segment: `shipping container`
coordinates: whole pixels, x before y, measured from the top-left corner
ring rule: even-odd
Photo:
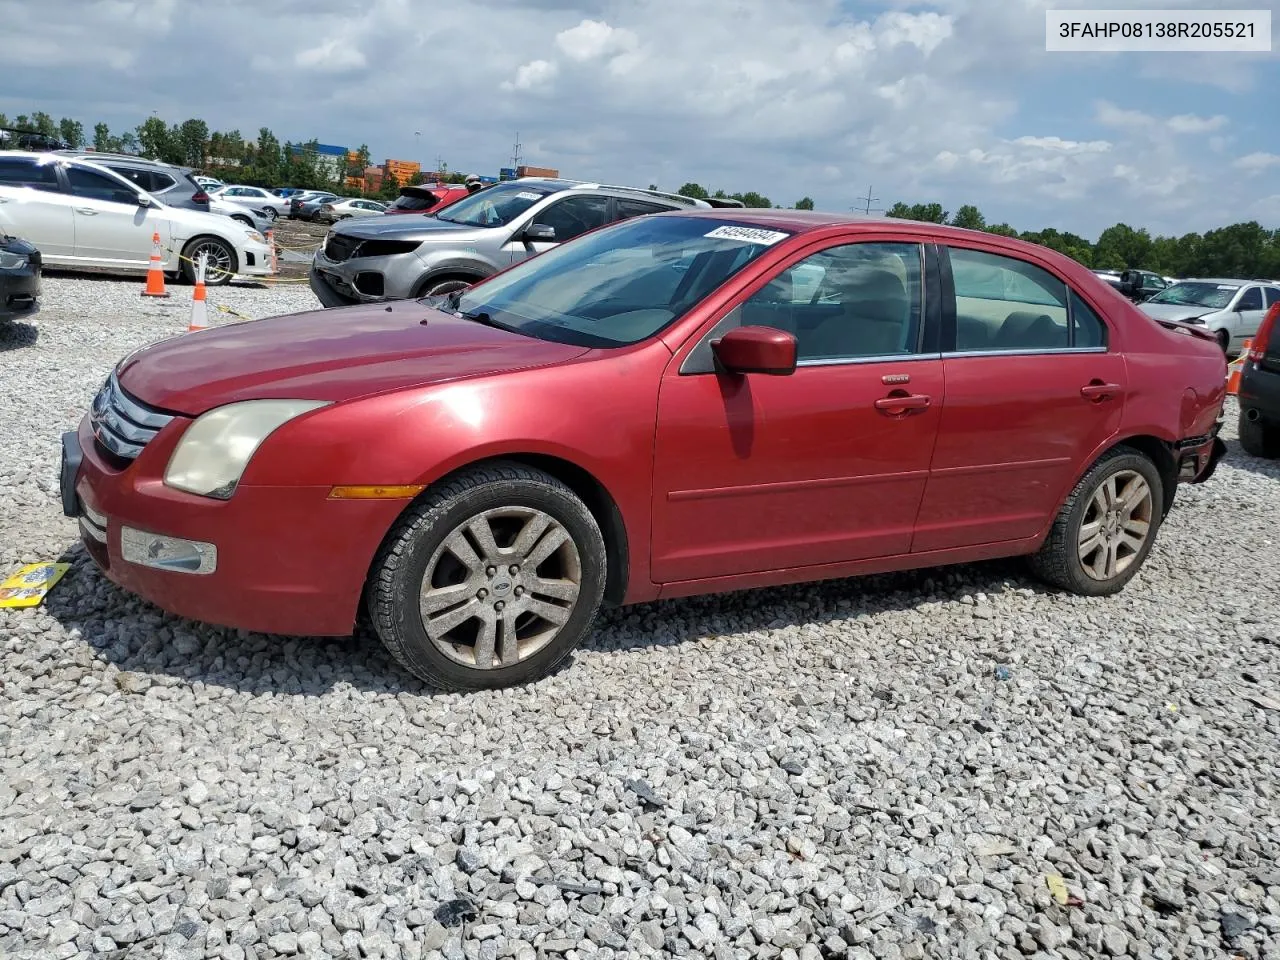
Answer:
[[[560,177],[557,169],[542,167],[522,165],[518,167],[516,172],[519,177],[531,177],[554,178]]]

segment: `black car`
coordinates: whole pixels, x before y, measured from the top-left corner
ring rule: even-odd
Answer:
[[[1247,453],[1258,457],[1271,459],[1280,458],[1280,300],[1269,309],[1252,341],[1251,350],[1245,355],[1241,373],[1238,396],[1240,410],[1238,429],[1241,445]]]
[[[15,237],[0,234],[0,323],[31,314],[36,311],[41,288],[42,261],[40,252],[28,241]]]

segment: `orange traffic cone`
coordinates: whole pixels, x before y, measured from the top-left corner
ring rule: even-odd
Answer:
[[[162,254],[160,236],[158,231],[153,233],[153,248],[150,258],[145,289],[141,292],[143,296],[167,298],[171,295],[166,291],[164,275],[162,267],[163,258]]]
[[[1243,367],[1251,349],[1252,343],[1251,339],[1246,339],[1241,352],[1236,359],[1228,365],[1227,394],[1233,396],[1238,395],[1241,376]]]
[[[204,280],[207,263],[206,256],[202,254],[198,262],[196,281],[193,296],[191,313],[189,321],[188,332],[194,332],[209,328],[206,300],[206,289]]]

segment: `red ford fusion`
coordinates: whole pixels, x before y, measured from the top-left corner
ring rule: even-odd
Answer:
[[[407,670],[441,688],[470,689],[524,683],[551,671],[585,638],[600,606],[1019,555],[1058,589],[1091,596],[1118,592],[1141,568],[1181,483],[1206,481],[1226,449],[1218,437],[1227,375],[1221,348],[1199,329],[1149,318],[1080,264],[1036,244],[931,224],[797,212],[708,210],[656,214],[604,226],[447,297],[354,306],[224,326],[156,343],[121,360],[76,431],[63,435],[62,509],[78,519],[85,547],[109,579],[175,615],[278,635],[349,635],[363,616]]]

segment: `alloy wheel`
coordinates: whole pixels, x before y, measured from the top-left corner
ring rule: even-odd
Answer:
[[[582,561],[572,537],[562,524],[548,514],[532,507],[512,506],[487,510],[464,521],[451,531],[428,561],[421,585],[419,608],[425,631],[435,648],[452,660],[473,669],[486,670],[510,667],[532,656],[552,642],[573,613],[582,587]]]
[[[1105,581],[1125,572],[1140,554],[1151,532],[1154,504],[1151,487],[1141,474],[1133,470],[1121,470],[1107,476],[1094,491],[1081,524],[1078,539],[1078,556],[1084,572],[1094,580]]]
[[[224,277],[230,277],[234,275],[231,253],[225,245],[219,241],[213,240],[204,240],[191,247],[188,255],[191,261],[198,264],[202,254],[207,256],[207,269],[206,282],[215,283]]]

